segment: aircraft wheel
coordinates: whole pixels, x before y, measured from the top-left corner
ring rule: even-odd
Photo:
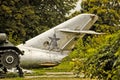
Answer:
[[[19,63],[19,56],[16,51],[12,50],[8,50],[10,51],[6,51],[3,55],[2,53],[1,59],[1,63],[5,68],[9,69],[14,68],[18,65],[19,65],[20,61]]]

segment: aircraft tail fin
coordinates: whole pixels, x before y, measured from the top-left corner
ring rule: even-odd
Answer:
[[[81,14],[77,16],[72,18],[73,19],[70,19],[51,29],[31,39],[25,42],[27,43],[19,45],[20,46],[32,47],[35,48],[47,50],[71,50],[73,48],[76,37],[81,37],[85,35],[83,34],[101,34],[103,33],[98,33],[93,31],[89,31],[89,30],[96,21],[98,18],[99,17],[94,14]]]

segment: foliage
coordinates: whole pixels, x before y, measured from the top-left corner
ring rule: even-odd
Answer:
[[[119,27],[120,22],[119,19],[120,21],[120,16],[119,12],[120,14],[120,8],[119,10],[120,6],[120,0],[101,0],[103,1],[97,0],[84,0],[82,3],[82,11],[80,12],[87,13],[85,12],[90,13],[97,14],[99,17],[99,19],[95,25],[94,28],[96,30],[105,32],[110,33],[116,32],[119,28],[120,30],[120,25]]]
[[[120,67],[119,68],[120,60],[119,52],[120,50],[120,31],[116,33],[111,35],[112,34],[107,35],[95,36],[91,38],[87,38],[88,40],[88,42],[84,42],[81,38],[78,42],[79,42],[76,46],[77,49],[72,52],[73,53],[69,55],[69,58],[75,58],[75,59],[77,58],[79,62],[77,65],[78,68],[77,69],[73,68],[76,70],[79,70],[79,73],[82,72],[85,74],[85,77],[97,78],[102,79],[118,79],[120,75],[118,74]],[[72,55],[77,54],[77,57]],[[105,38],[102,38],[103,37]]]
[[[69,14],[69,10],[73,9],[77,1],[78,0],[0,0],[0,33],[3,32],[7,33],[9,39],[12,43],[17,44],[18,44],[33,37],[37,35],[62,22],[67,19],[65,16],[67,14]]]
[[[120,0],[101,0],[103,1],[97,0],[83,0],[81,4],[82,6],[81,14],[82,13],[92,13],[98,15],[99,17],[98,21],[93,25],[92,30],[94,30],[98,32],[103,32],[107,34],[103,35],[87,35],[82,38],[84,39],[80,39],[76,45],[76,49],[70,54],[68,58],[72,59],[73,58],[77,58],[79,62],[78,67],[79,73],[81,72],[85,74],[85,77],[98,78],[98,79],[113,80],[119,80],[120,78],[119,79],[120,73],[119,75],[120,67],[120,55],[119,57],[120,51],[120,13],[119,15],[120,11]]]

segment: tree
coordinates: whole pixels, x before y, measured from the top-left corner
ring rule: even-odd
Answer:
[[[72,55],[72,58],[74,58],[73,54],[77,53],[77,55],[76,55],[78,58],[83,60],[84,58],[83,64],[84,62],[84,66],[82,65],[79,67],[82,69],[78,69],[81,71],[79,72],[84,71],[85,77],[87,77],[111,80],[111,79],[115,80],[115,79],[119,80],[120,73],[119,75],[120,68],[119,63],[120,65],[120,58],[119,54],[120,50],[120,13],[119,7],[120,9],[120,0],[101,0],[103,1],[97,0],[83,0],[81,4],[82,9],[81,12],[82,13],[92,13],[98,15],[99,17],[98,21],[93,25],[92,29],[99,32],[103,32],[107,34],[103,35],[86,35],[82,40],[78,41],[78,43],[76,46],[76,48],[70,56]]]
[[[82,2],[82,11],[80,12],[87,13],[85,12],[90,13],[97,14],[99,16],[99,20],[98,21],[94,27],[95,27],[95,30],[100,30],[104,32],[108,32],[111,33],[115,32],[120,29],[119,23],[120,23],[119,19],[120,21],[120,16],[119,12],[120,14],[120,8],[119,10],[120,6],[120,3],[119,5],[120,1],[120,0],[101,0],[103,1],[97,0],[85,0],[83,1]]]
[[[64,16],[67,14],[69,14],[69,10],[73,9],[77,1],[77,0],[44,0],[0,0],[0,32],[4,32],[8,34],[8,36],[9,40],[13,42],[14,44],[18,44],[23,41],[26,40],[27,40],[43,32],[52,27],[53,27],[58,24],[66,20],[67,18]]]
[[[31,7],[33,6],[27,6],[24,4],[23,4],[21,0],[3,0],[5,1],[1,1],[0,10],[0,18],[1,16],[0,20],[1,18],[0,27],[0,32],[4,32],[8,34],[8,36],[9,40],[15,44],[22,42],[24,39],[25,36],[27,39],[31,37],[35,34],[38,33],[36,29],[39,27],[40,27],[39,24],[39,16],[35,14],[35,12],[33,8]],[[33,31],[33,34],[30,33]],[[31,36],[27,36],[29,35],[31,34]]]

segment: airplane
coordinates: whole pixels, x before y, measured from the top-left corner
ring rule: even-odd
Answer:
[[[89,30],[96,21],[97,21],[98,17],[97,15],[93,14],[80,14],[64,22],[59,25],[58,25],[47,31],[29,40],[28,40],[24,43],[17,46],[20,50],[24,52],[24,55],[20,56],[21,67],[28,67],[26,68],[33,67],[42,67],[40,66],[46,67],[55,66],[61,63],[62,59],[69,55],[69,54],[74,48],[75,44],[77,41],[77,39],[81,38],[86,34],[95,34],[99,35],[104,33],[100,33],[90,30]]]

